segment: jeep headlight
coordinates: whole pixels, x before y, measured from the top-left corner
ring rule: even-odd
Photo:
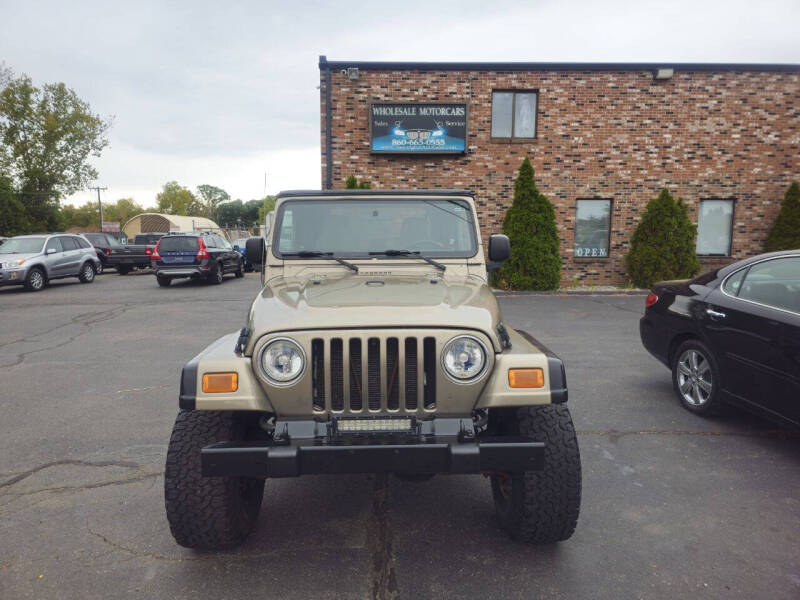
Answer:
[[[445,371],[454,381],[466,383],[479,377],[483,372],[487,362],[487,353],[483,344],[476,338],[469,336],[459,336],[446,343],[443,349],[442,362]]]
[[[278,338],[265,345],[260,354],[260,361],[263,372],[267,378],[275,385],[288,385],[298,378],[304,370],[306,361],[305,355],[299,344],[289,338]]]

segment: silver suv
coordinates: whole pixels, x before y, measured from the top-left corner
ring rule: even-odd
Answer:
[[[100,262],[92,245],[83,236],[66,234],[36,234],[13,237],[0,246],[0,285],[23,285],[28,291],[38,291],[44,288],[50,280],[68,277],[78,277],[82,283],[91,283],[100,267]]]

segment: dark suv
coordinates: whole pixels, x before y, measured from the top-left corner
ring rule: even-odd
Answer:
[[[155,273],[159,286],[169,286],[173,278],[202,278],[213,284],[221,284],[225,273],[234,273],[236,277],[242,277],[244,273],[242,257],[231,245],[228,241],[218,234],[205,232],[192,234],[166,235],[159,240],[151,257],[151,265]]]

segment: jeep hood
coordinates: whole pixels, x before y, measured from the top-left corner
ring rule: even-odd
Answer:
[[[449,280],[445,277],[412,274],[377,277],[364,276],[353,273],[336,277],[288,278],[280,277],[270,280],[253,303],[249,317],[252,343],[264,334],[277,331],[321,329],[376,328],[387,327],[472,329],[481,331],[489,336],[497,351],[502,350],[496,329],[502,317],[497,300],[489,287],[482,281],[470,278],[460,278]]]

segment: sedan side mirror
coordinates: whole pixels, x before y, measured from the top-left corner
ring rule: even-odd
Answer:
[[[47,250],[46,248],[45,254],[48,255],[54,254],[58,251],[54,248],[48,248]]]
[[[246,242],[246,249],[245,253],[247,262],[251,265],[262,264],[264,263],[265,247],[265,242],[263,237],[251,237]]]
[[[510,240],[505,234],[492,234],[489,239],[489,248],[488,246],[489,261],[493,263],[502,263],[509,259],[510,255]]]

